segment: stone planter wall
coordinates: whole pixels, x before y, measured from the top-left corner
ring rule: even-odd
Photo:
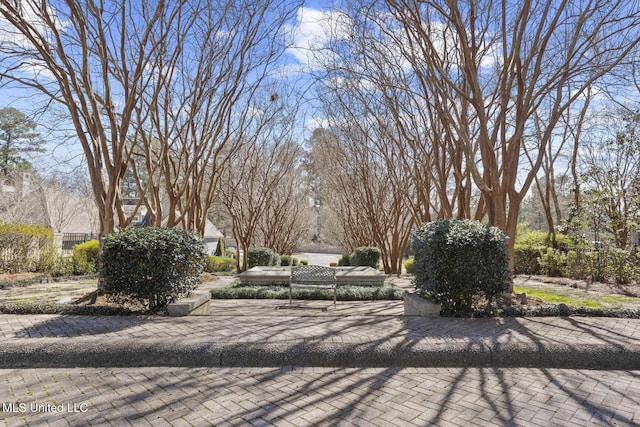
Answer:
[[[413,293],[406,293],[403,298],[404,302],[404,314],[407,316],[438,317],[440,316],[441,304],[432,302]]]

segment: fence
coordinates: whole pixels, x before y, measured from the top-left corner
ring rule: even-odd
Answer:
[[[71,251],[75,245],[80,244],[93,239],[98,239],[98,234],[88,233],[64,233],[62,239],[62,249],[63,253]]]

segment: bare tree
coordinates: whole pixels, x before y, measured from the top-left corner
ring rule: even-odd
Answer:
[[[165,40],[163,51],[168,54],[154,62],[152,70],[152,92],[137,109],[137,120],[140,124],[137,136],[140,158],[135,175],[146,177],[140,183],[140,191],[155,223],[163,221],[169,226],[180,225],[202,232],[223,170],[239,150],[246,131],[252,124],[253,115],[261,102],[271,102],[269,98],[278,95],[273,91],[266,99],[256,100],[256,93],[264,97],[264,86],[271,87],[273,79],[270,72],[286,46],[283,36],[284,25],[295,9],[296,3],[268,1],[258,2],[228,2],[222,14],[216,7],[204,6],[176,29],[179,37]],[[167,198],[166,207],[161,201],[163,194]]]
[[[480,190],[490,224],[497,226],[510,236],[508,247],[511,263],[519,206],[539,171],[563,114],[593,84],[629,58],[639,42],[640,10],[622,1],[590,1],[588,7],[569,1],[515,2],[491,0],[474,1],[463,4],[451,1],[388,0],[386,4],[402,30],[402,35],[397,34],[405,58],[410,62],[415,74],[434,99],[438,118],[446,124],[444,128],[461,147],[475,186]],[[519,167],[526,135],[534,129],[533,114],[538,113],[546,124],[537,137],[536,147],[528,147],[533,164],[524,171]],[[456,67],[445,67],[452,62]]]
[[[219,154],[233,155],[233,150],[223,150],[226,141],[243,139],[236,132],[242,128],[248,99],[284,46],[275,39],[295,7],[292,3],[235,1],[215,3],[197,0],[129,2],[125,1],[105,2],[71,0],[53,5],[35,0],[26,0],[19,2],[2,2],[0,16],[5,20],[0,47],[0,75],[3,84],[34,89],[67,109],[86,159],[93,192],[100,216],[100,235],[109,234],[117,224],[124,226],[131,220],[122,208],[121,183],[128,167],[146,169],[146,179],[139,189],[152,215],[162,218],[161,188],[169,198],[169,225],[182,223],[185,227],[202,231],[216,185]]]
[[[132,7],[125,2],[111,4],[107,8],[103,3],[70,1],[55,8],[44,2],[26,0],[19,3],[3,2],[0,8],[0,15],[10,24],[3,35],[0,60],[0,66],[3,83],[35,89],[66,107],[85,155],[93,190],[100,216],[100,234],[105,235],[114,230],[117,216],[123,217],[119,192],[120,183],[129,159],[126,144],[134,108],[140,101],[141,87],[146,84],[145,68],[158,46],[151,43],[150,34],[158,29],[160,17],[174,16],[182,4],[172,9],[164,3],[158,3],[153,7],[145,3],[139,8]]]
[[[320,175],[324,204],[334,212],[332,238],[347,254],[359,246],[373,245],[381,249],[384,270],[389,274],[401,272],[402,259],[412,230],[414,217],[407,204],[406,194],[411,191],[412,184],[410,180],[399,175],[402,171],[389,162],[391,153],[378,151],[382,146],[394,150],[393,144],[385,144],[375,130],[375,126],[365,133],[361,122],[343,121],[340,126],[333,127],[331,131],[316,131],[311,142],[311,156]]]
[[[226,209],[232,221],[232,231],[239,248],[246,255],[250,247],[258,245],[268,245],[285,253],[290,251],[289,245],[297,242],[300,235],[306,233],[307,222],[302,220],[304,211],[299,204],[307,205],[305,183],[299,177],[303,151],[301,146],[293,141],[293,133],[298,105],[295,94],[287,91],[283,86],[275,84],[259,91],[260,95],[253,98],[247,113],[247,121],[241,134],[242,140],[228,145],[225,150],[233,150],[232,154],[222,153],[229,158],[228,165],[220,172],[217,199]],[[247,266],[246,257],[238,257],[238,271],[244,271]],[[283,226],[295,227],[290,230],[282,230]]]
[[[619,131],[612,137],[602,140],[598,138],[588,142],[583,142],[582,171],[582,182],[591,195],[592,200],[605,215],[608,223],[606,229],[613,236],[613,240],[616,246],[623,249],[627,246],[629,234],[640,218],[640,118],[637,114],[627,115],[622,120],[623,125],[619,127]]]
[[[221,202],[227,209],[231,216],[233,233],[239,248],[246,256],[237,258],[238,271],[244,271],[247,267],[246,255],[249,249],[259,243],[268,244],[273,232],[279,231],[264,229],[265,226],[280,226],[288,223],[286,218],[276,218],[276,222],[264,215],[278,209],[278,186],[288,186],[292,176],[291,172],[301,160],[302,150],[300,146],[286,139],[273,138],[269,134],[260,136],[256,135],[256,139],[244,142],[228,168],[224,170],[221,178],[219,195]],[[299,198],[290,195],[286,200],[286,204],[296,204],[300,202]],[[259,232],[262,225],[262,241],[259,241]]]

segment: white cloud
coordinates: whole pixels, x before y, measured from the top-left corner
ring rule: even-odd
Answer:
[[[296,23],[290,30],[293,40],[293,45],[287,50],[299,63],[313,69],[321,68],[326,59],[333,55],[328,50],[329,42],[343,40],[349,37],[352,24],[351,19],[343,12],[336,10],[324,11],[312,8],[303,7],[298,9]]]
[[[53,75],[46,67],[43,61],[37,60],[38,56],[37,51],[32,42],[6,19],[0,15],[0,50],[7,52],[12,52],[16,58],[23,57],[19,62],[24,62],[17,69],[21,73],[40,78],[53,79]],[[20,13],[22,18],[29,26],[33,32],[43,36],[44,41],[48,39],[47,35],[51,33],[51,29],[49,22],[59,31],[64,31],[65,23],[59,19],[55,10],[47,5],[43,13],[42,7],[42,3],[32,1],[22,0],[20,3]],[[1,6],[8,9],[9,4]],[[21,55],[20,52],[24,52],[28,55]]]

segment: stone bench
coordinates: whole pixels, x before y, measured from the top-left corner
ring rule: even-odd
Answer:
[[[305,266],[293,267],[292,266],[289,285],[289,305],[292,305],[292,289],[320,289],[333,290],[333,297],[334,309],[336,306],[337,288],[336,277],[336,272],[334,268],[314,265],[309,265]]]

